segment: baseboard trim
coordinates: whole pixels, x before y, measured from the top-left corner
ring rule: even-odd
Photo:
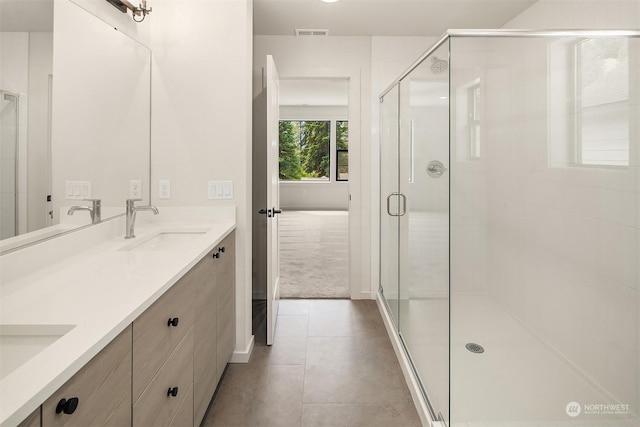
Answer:
[[[425,400],[411,366],[398,335],[395,331],[390,315],[379,291],[376,295],[376,301],[385,326],[401,368],[415,406],[423,426],[430,427],[440,427],[445,425],[440,422],[434,422],[431,417]]]
[[[248,363],[250,359],[254,346],[255,340],[255,336],[252,334],[246,349],[241,351],[235,350],[232,355],[229,363]]]

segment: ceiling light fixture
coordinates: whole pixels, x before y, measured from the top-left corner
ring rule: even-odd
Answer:
[[[321,0],[322,2],[327,3],[334,3],[338,1],[339,0]]]

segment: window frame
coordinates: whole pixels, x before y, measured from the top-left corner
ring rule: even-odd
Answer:
[[[598,163],[584,163],[583,156],[583,121],[584,107],[582,105],[582,55],[581,48],[586,42],[599,39],[593,38],[584,38],[576,41],[573,45],[573,104],[574,112],[573,135],[573,147],[574,167],[626,169],[630,167],[632,156],[632,148],[631,139],[633,123],[630,119],[627,124],[628,126],[627,132],[628,136],[627,144],[628,150],[627,164],[621,165]],[[633,68],[631,56],[632,52],[627,43],[629,77],[631,75]],[[630,101],[633,93],[632,82],[630,78],[628,92],[628,101]],[[621,37],[623,39],[629,40]]]

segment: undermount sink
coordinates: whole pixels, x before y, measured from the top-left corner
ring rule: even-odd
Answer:
[[[206,233],[206,231],[168,231],[166,232],[161,232],[141,241],[125,247],[121,250],[130,251],[178,251],[188,249],[194,240]]]
[[[76,325],[63,325],[9,324],[0,324],[0,380],[4,378],[16,369],[38,354],[74,328]]]

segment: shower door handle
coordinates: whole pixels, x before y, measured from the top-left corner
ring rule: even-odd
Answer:
[[[387,200],[387,212],[389,216],[404,216],[406,213],[406,197],[404,194],[395,192],[388,195]],[[391,210],[391,198],[395,196],[398,197],[402,198],[402,211],[397,213],[392,213]]]
[[[398,193],[398,195],[402,200],[402,213],[400,213],[396,216],[404,216],[406,213],[406,205],[407,207],[406,197],[404,194],[400,193]]]

